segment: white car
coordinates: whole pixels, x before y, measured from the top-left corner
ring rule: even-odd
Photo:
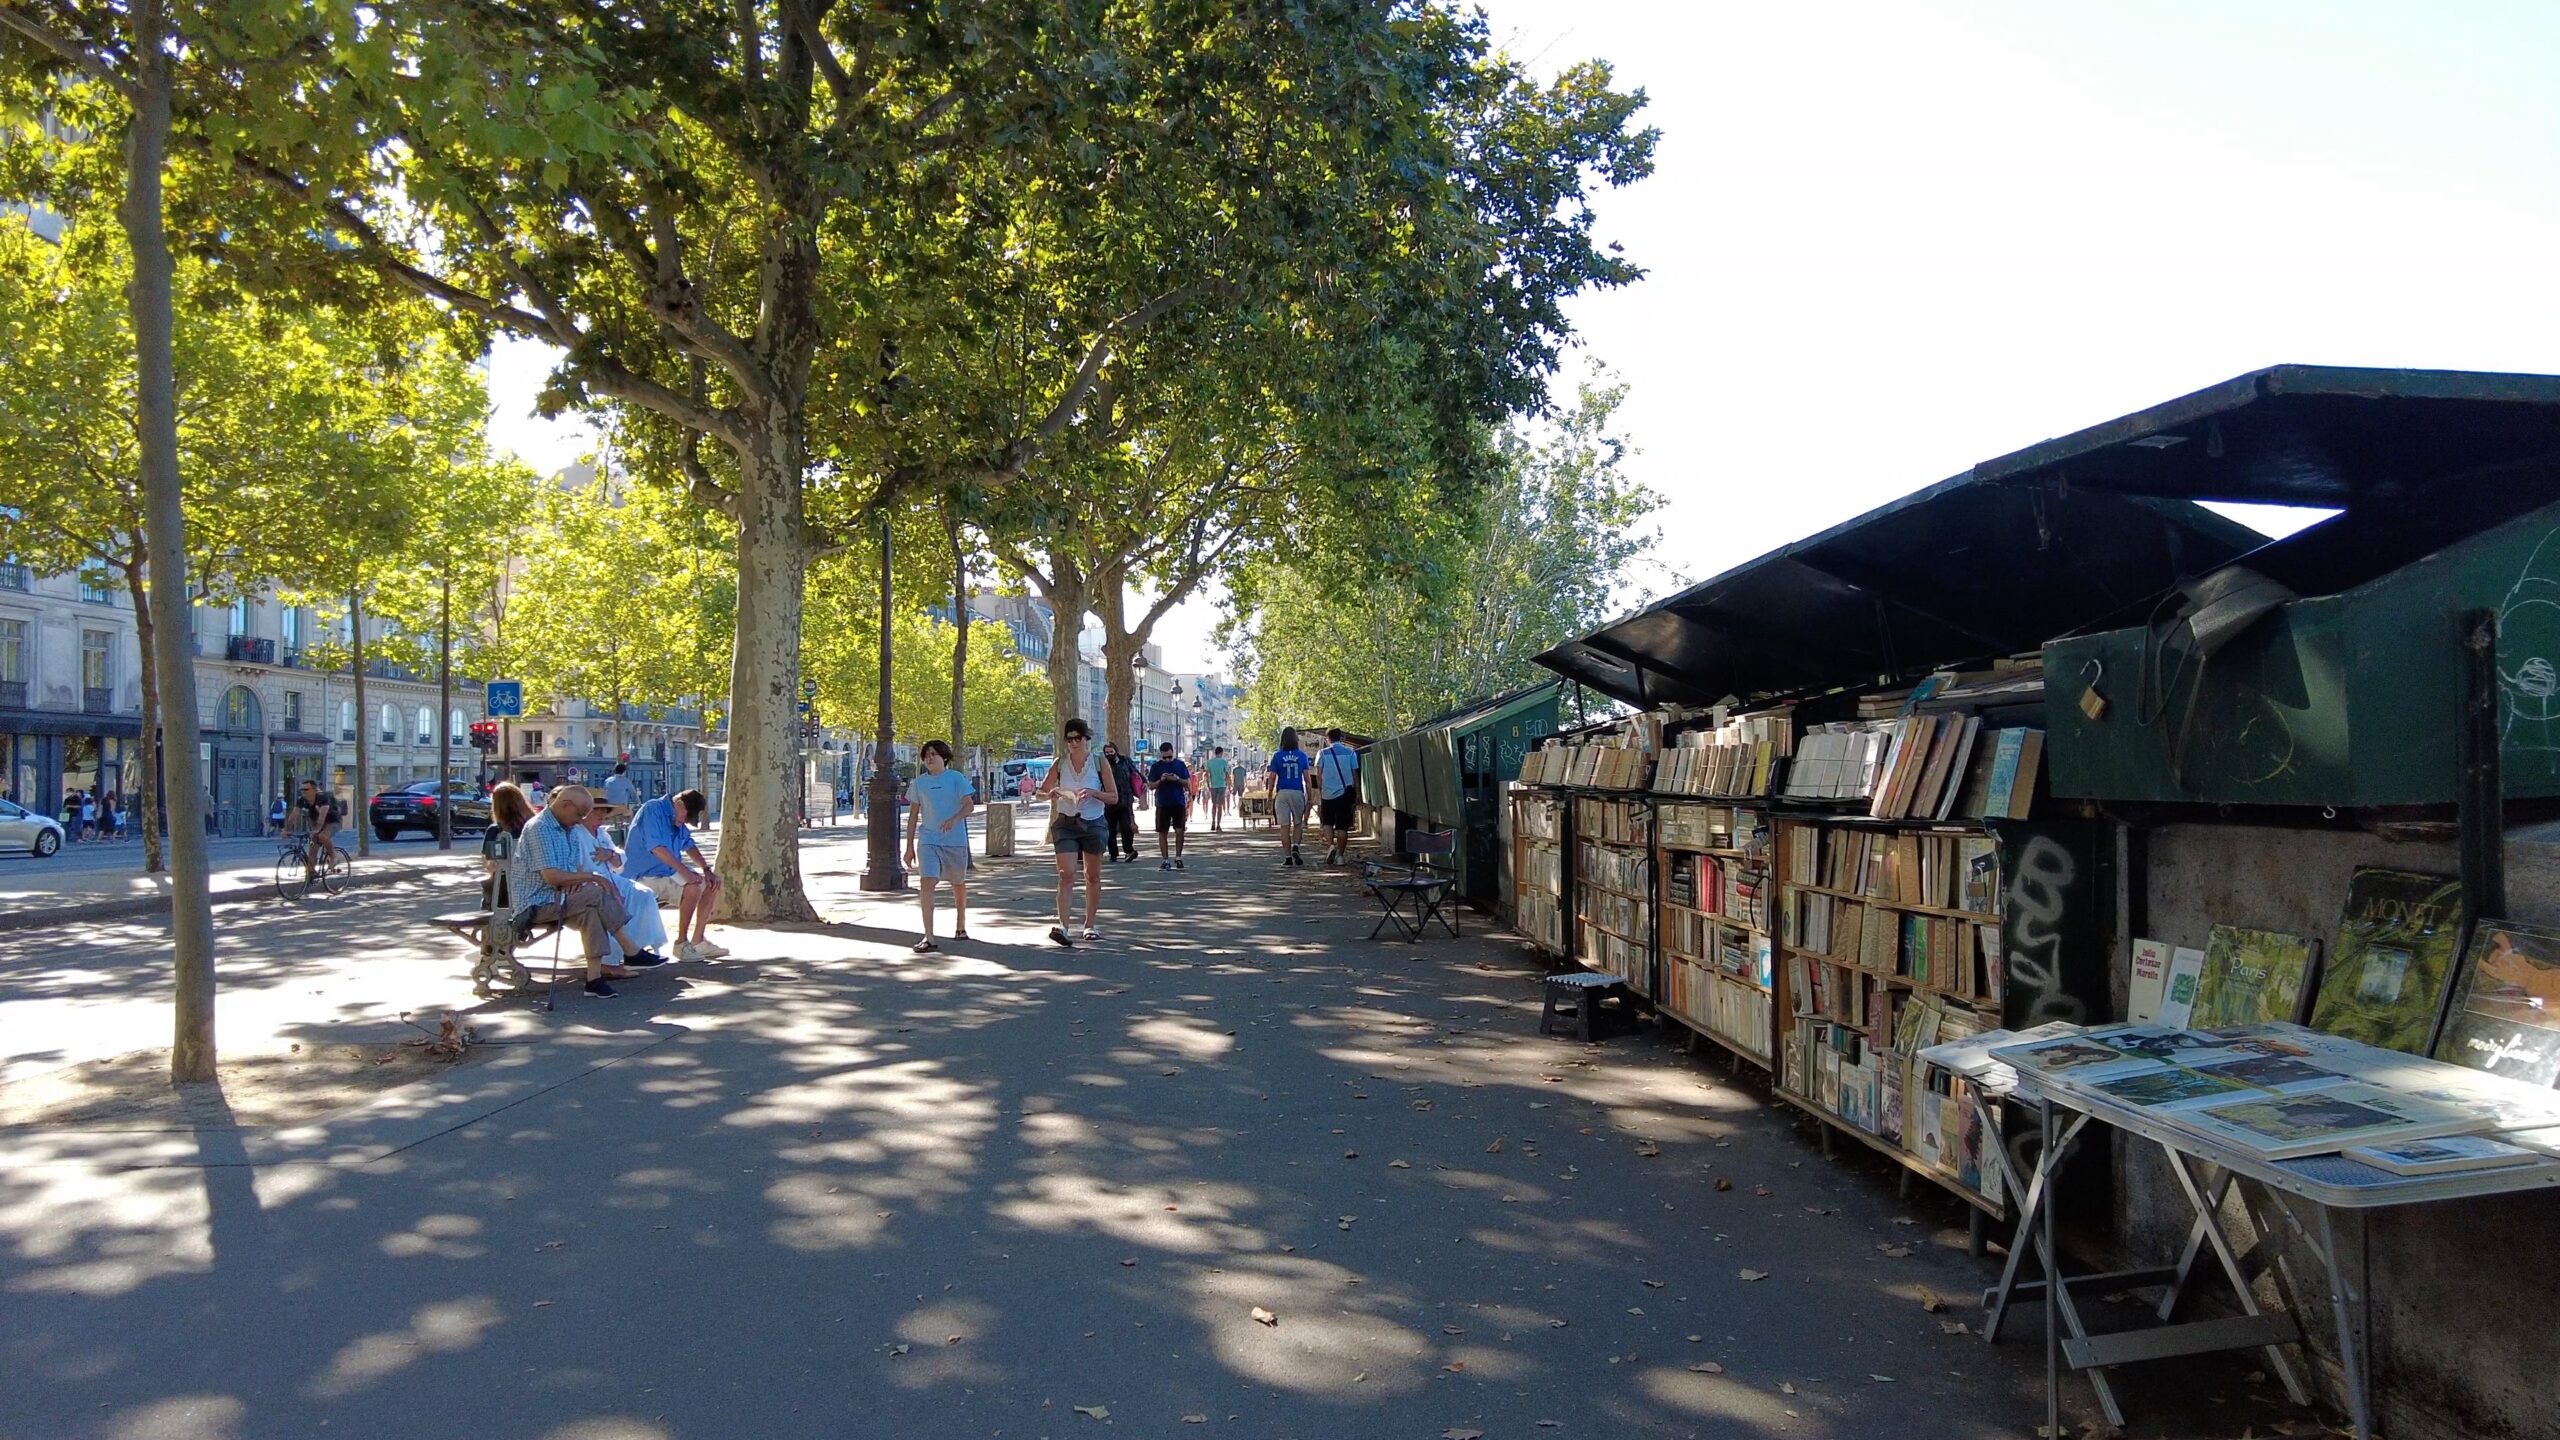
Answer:
[[[25,809],[9,801],[0,801],[0,849],[24,848],[35,857],[48,857],[58,852],[65,838],[64,827],[54,819]]]

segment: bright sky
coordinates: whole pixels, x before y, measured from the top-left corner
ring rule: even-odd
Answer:
[[[1620,421],[1641,452],[1633,472],[1667,497],[1661,555],[1685,579],[1700,579],[1991,457],[2283,361],[2560,373],[2560,5],[2474,1],[2459,6],[2332,0],[2065,5],[2005,0],[1770,5],[1724,0],[1485,0],[1497,35],[1541,72],[1594,55],[1651,96],[1646,118],[1664,132],[1654,178],[1601,200],[1601,230],[1652,272],[1640,285],[1574,306],[1584,345],[1633,386]],[[562,463],[589,442],[517,419],[539,382],[539,353],[498,357],[499,439],[542,465]],[[1215,610],[1194,602],[1158,631],[1175,669],[1221,669],[1207,642]],[[1668,582],[1658,566],[1634,582],[1658,593]]]

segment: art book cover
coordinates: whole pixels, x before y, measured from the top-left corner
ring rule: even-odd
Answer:
[[[1993,1057],[2020,1070],[2046,1076],[2059,1076],[2078,1071],[2099,1070],[2111,1075],[2127,1069],[2149,1067],[2157,1063],[2082,1034],[2072,1034],[2027,1044],[2005,1046],[1992,1050]]]
[[[2089,1088],[2125,1103],[2148,1108],[2176,1109],[2230,1097],[2252,1088],[2216,1069],[2189,1069],[2175,1065],[2092,1081]]]
[[[2166,941],[2138,939],[2132,945],[2126,1014],[2130,1020],[2141,1022],[2155,1020],[2165,997],[2168,969],[2173,948]]]
[[[2164,1025],[2182,1027],[2191,1024],[2197,989],[2205,958],[2205,951],[2190,947],[2174,947],[2164,981],[2162,996],[2155,1014],[2150,1018]]]
[[[2315,1029],[2410,1054],[2425,1054],[2452,967],[2460,926],[2460,882],[2454,878],[2379,868],[2355,870],[2334,942],[2326,954],[2311,1022]]]
[[[2311,970],[2317,942],[2305,937],[2219,924],[2211,932],[2190,1023],[2199,1028],[2294,1020]]]
[[[2227,1052],[2238,1057],[2213,1062],[2209,1067],[2212,1073],[2258,1089],[2281,1093],[2290,1093],[2336,1084],[2346,1077],[2293,1055],[2264,1053],[2252,1049]]]
[[[2465,955],[2453,1013],[2435,1055],[2440,1060],[2539,1086],[2560,1084],[2560,930],[2486,920],[2478,923]]]
[[[2352,1147],[2344,1151],[2346,1158],[2395,1173],[2414,1176],[2466,1172],[2540,1162],[2543,1157],[2536,1151],[2478,1136],[2451,1136],[2438,1139],[2413,1141],[2384,1146]]]
[[[2268,1161],[2335,1152],[2350,1146],[2396,1143],[2488,1128],[2489,1118],[2353,1082],[2299,1095],[2226,1100],[2182,1113],[2180,1120],[2208,1136],[2240,1146]]]

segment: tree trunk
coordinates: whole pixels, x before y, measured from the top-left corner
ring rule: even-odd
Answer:
[[[1053,745],[1062,733],[1067,722],[1082,715],[1080,687],[1081,671],[1079,639],[1090,594],[1083,574],[1062,558],[1053,558],[1051,578],[1033,578],[1033,584],[1051,608],[1053,631],[1046,669],[1053,699]],[[1100,717],[1090,717],[1088,723],[1096,723]]]
[[[452,850],[452,814],[455,802],[449,786],[452,769],[451,717],[453,713],[451,583],[449,571],[439,590],[439,713],[437,723],[439,738],[439,764],[437,773],[438,821],[438,847],[442,852]]]
[[[1125,755],[1133,756],[1132,701],[1140,677],[1133,662],[1143,653],[1143,642],[1125,632],[1125,582],[1115,572],[1097,578],[1093,607],[1104,628],[1103,664],[1105,669],[1107,726],[1106,733]]]
[[[165,868],[164,841],[160,832],[161,794],[161,729],[156,655],[157,637],[141,561],[135,556],[123,568],[134,610],[141,685],[141,741],[140,824],[145,857],[145,874],[157,874]]]
[[[954,581],[953,608],[955,626],[949,744],[953,747],[954,763],[961,764],[964,744],[966,673],[970,630],[968,568],[967,557],[957,519],[946,511],[946,529],[952,556]]]
[[[349,591],[350,664],[356,720],[356,775],[347,809],[347,822],[354,831],[358,855],[369,856],[372,836],[368,804],[371,784],[370,748],[375,719],[369,708],[365,669],[365,639],[360,593]]]
[[[128,139],[122,221],[132,256],[129,305],[137,352],[136,415],[144,496],[150,608],[161,635],[183,635],[188,623],[186,540],[177,432],[172,259],[165,232],[161,182],[171,124],[169,55],[172,25],[161,0],[137,0],[132,9],[132,75],[138,91]],[[172,963],[175,995],[171,1077],[177,1083],[215,1078],[215,966],[204,821],[204,779],[194,732],[199,720],[190,646],[157,646],[153,658],[162,713],[177,717],[182,732],[164,756],[170,797]]]
[[[797,416],[778,412],[768,417],[760,442],[740,454],[736,628],[730,683],[729,747],[716,866],[723,881],[723,920],[814,920],[798,864],[798,828],[790,807],[797,752],[797,713],[803,596],[810,551],[804,525],[803,468],[806,442]]]

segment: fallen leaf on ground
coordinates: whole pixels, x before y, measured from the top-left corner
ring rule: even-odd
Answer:
[[[1908,1227],[1915,1226],[1920,1222],[1908,1217],[1896,1217],[1890,1222],[1895,1225]]]
[[[1454,1361],[1442,1367],[1447,1373],[1462,1373],[1467,1369],[1465,1361]]]
[[[1354,1159],[1358,1158],[1358,1152],[1355,1150],[1349,1150],[1344,1153],[1343,1159]]]
[[[1913,1252],[1911,1247],[1894,1244],[1880,1244],[1876,1248],[1882,1253],[1892,1258],[1908,1258]]]
[[[1927,1287],[1922,1287],[1919,1292],[1919,1302],[1924,1311],[1930,1313],[1939,1313],[1945,1309],[1945,1302]]]
[[[1411,1108],[1417,1111],[1429,1111],[1434,1109],[1434,1102],[1426,1099],[1411,1102]]]
[[[1686,1367],[1692,1372],[1711,1374],[1720,1374],[1724,1372],[1724,1368],[1719,1362],[1707,1361]]]
[[[1641,1158],[1654,1158],[1659,1156],[1663,1153],[1661,1148],[1656,1142],[1646,1141],[1638,1145],[1635,1153]]]
[[[1774,1193],[1766,1187],[1761,1185],[1755,1185],[1753,1188],[1753,1195],[1766,1198]]]
[[[962,1342],[964,1337],[957,1334],[946,1336],[945,1342],[946,1346],[956,1345]]]
[[[1284,1253],[1294,1253],[1296,1247],[1292,1244],[1283,1243],[1279,1248]]]
[[[1632,1316],[1642,1317],[1646,1312],[1641,1307],[1629,1307],[1626,1313]]]
[[[1535,1422],[1539,1428],[1560,1428],[1562,1422],[1550,1419],[1542,1419]]]
[[[1072,1406],[1074,1413],[1099,1421],[1109,1418],[1109,1412],[1106,1406],[1099,1405],[1091,1406],[1080,1406]]]
[[[1265,1308],[1257,1306],[1251,1309],[1250,1314],[1253,1320],[1265,1326],[1276,1326],[1278,1318],[1275,1313]]]
[[[1940,1327],[1942,1333],[1952,1335],[1971,1334],[1969,1326],[1966,1322],[1953,1320],[1941,1320]]]
[[[1505,1145],[1504,1137],[1497,1137],[1485,1148],[1485,1153],[1492,1154],[1502,1153]]]
[[[1549,1320],[1550,1328],[1565,1328],[1569,1325],[1569,1321],[1561,1318]]]
[[[1826,1216],[1832,1213],[1828,1207],[1818,1206],[1804,1206],[1806,1213],[1817,1216]]]
[[[1733,1188],[1730,1179],[1719,1177],[1714,1180],[1712,1188],[1719,1192],[1729,1191]]]
[[[909,1346],[905,1344],[891,1346],[888,1353],[894,1357],[903,1356],[909,1353]]]
[[[1664,1288],[1665,1282],[1650,1279],[1642,1280],[1642,1284],[1649,1288],[1653,1288],[1657,1289]]]
[[[1120,1259],[1119,1264],[1124,1267],[1133,1267],[1138,1264],[1138,1260],[1134,1257]]]
[[[1203,1413],[1186,1413],[1181,1418],[1181,1423],[1190,1424],[1206,1424],[1208,1417]]]
[[[1798,1393],[1797,1388],[1790,1382],[1781,1381],[1779,1387],[1781,1393],[1788,1395],[1794,1395]]]
[[[1871,1380],[1881,1383],[1894,1383],[1894,1377],[1884,1375],[1870,1372],[1869,1377]]]
[[[1754,1282],[1767,1279],[1767,1272],[1746,1268],[1739,1271],[1739,1279],[1748,1282]]]
[[[1388,1168],[1408,1169],[1411,1168],[1408,1162],[1401,1159],[1393,1160],[1388,1163]]]
[[[1355,1374],[1350,1382],[1355,1384],[1364,1382],[1368,1377],[1367,1372],[1363,1371]]]
[[[1453,1427],[1443,1430],[1441,1440],[1482,1440],[1485,1432],[1475,1429]]]
[[[1466,1332],[1462,1327],[1452,1324],[1447,1324],[1442,1327],[1444,1334],[1455,1336],[1462,1335]]]

